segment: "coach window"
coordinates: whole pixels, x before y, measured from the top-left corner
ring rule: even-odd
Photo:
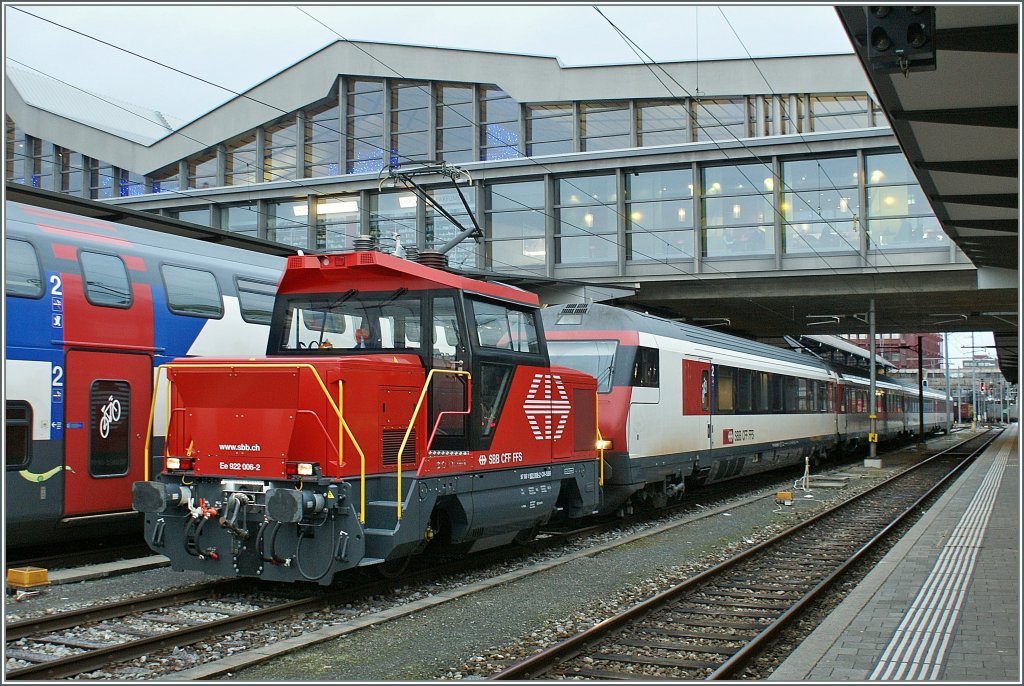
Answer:
[[[38,298],[43,294],[42,276],[38,258],[33,245],[25,241],[7,238],[5,242],[6,256],[5,294],[14,296]]]
[[[32,417],[31,406],[23,401],[7,401],[5,405],[5,456],[6,470],[19,470],[27,467],[31,459],[31,433]]]
[[[736,371],[734,368],[723,366],[718,366],[716,370],[715,395],[715,412],[718,414],[735,414],[735,375]]]
[[[208,271],[170,265],[162,265],[161,269],[169,308],[173,313],[191,316],[218,319],[223,316],[223,304],[220,291],[214,275]]]
[[[250,323],[269,325],[272,317],[276,287],[274,283],[255,281],[237,277],[236,284],[241,315],[243,320]]]
[[[90,415],[89,474],[94,477],[119,476],[127,474],[130,462],[130,387],[127,382],[115,380],[97,380],[92,383],[90,390]]]
[[[752,381],[753,371],[745,369],[736,369],[735,374],[735,385],[736,411],[740,414],[751,414],[753,411],[753,383]]]
[[[657,349],[645,347],[638,347],[634,364],[633,371],[632,381],[631,385],[635,387],[650,387],[655,388],[659,387],[659,358]]]
[[[79,256],[82,270],[86,298],[93,305],[122,308],[129,308],[132,303],[132,292],[126,267],[119,257],[112,255],[82,251]]]

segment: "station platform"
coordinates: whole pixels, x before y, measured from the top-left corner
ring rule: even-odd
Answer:
[[[768,678],[775,681],[933,681],[1021,683],[1020,654],[1020,470],[1019,425],[1011,423],[814,632]]]

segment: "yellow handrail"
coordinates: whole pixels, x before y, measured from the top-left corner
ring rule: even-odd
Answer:
[[[343,465],[342,445],[343,441],[342,430],[350,438],[360,457],[360,522],[365,524],[365,455],[344,418],[341,409],[341,400],[343,393],[342,383],[339,378],[339,403],[335,402],[315,367],[307,363],[259,363],[255,364],[239,363],[214,363],[176,364],[172,363],[158,366],[158,376],[161,371],[166,372],[171,369],[285,369],[306,370],[312,373],[328,402],[338,418],[339,422],[338,450],[339,454],[339,467]],[[145,477],[149,480],[148,470],[149,462],[150,438],[152,433],[157,393],[153,393],[149,418],[149,431],[147,435],[145,447],[145,458],[146,462]],[[170,418],[170,411],[168,411],[168,419],[165,428],[165,446],[168,437]],[[170,397],[171,378],[167,374],[168,388],[168,397]]]
[[[397,519],[400,520],[402,516],[402,490],[401,486],[402,464],[402,455],[430,384],[435,373],[466,376],[468,382],[471,378],[470,372],[461,370],[431,369],[426,378],[398,452],[397,461],[397,476],[396,480],[397,492]],[[467,393],[467,413],[469,410],[468,406],[471,402],[469,393]]]

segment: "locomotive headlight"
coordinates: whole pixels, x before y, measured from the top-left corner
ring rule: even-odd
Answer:
[[[165,460],[165,468],[168,470],[184,470],[191,469],[193,462],[192,458],[168,457]]]
[[[596,440],[596,450],[610,450],[612,447],[612,442],[606,439]]]
[[[288,462],[290,463],[286,463],[286,474],[290,476],[313,476],[315,473],[315,467],[314,463]]]

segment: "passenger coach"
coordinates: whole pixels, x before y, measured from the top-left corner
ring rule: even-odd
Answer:
[[[265,351],[274,295],[284,259],[9,201],[5,205],[5,310],[6,546],[47,544],[67,538],[95,536],[142,520],[131,508],[131,483],[142,478],[155,366],[178,357],[221,354],[260,354]],[[164,435],[153,436],[159,455]]]

